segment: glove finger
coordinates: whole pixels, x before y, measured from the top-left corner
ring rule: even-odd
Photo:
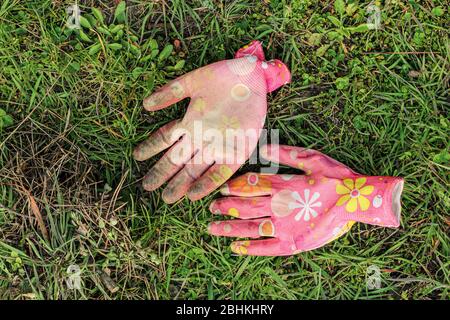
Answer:
[[[273,224],[270,219],[256,219],[252,220],[239,220],[217,221],[210,223],[208,227],[208,232],[213,235],[217,236],[236,237],[241,237],[258,238],[263,236],[267,236],[271,237],[275,236],[275,229]]]
[[[190,96],[191,94],[189,88],[188,83],[190,83],[190,77],[192,77],[192,73],[189,73],[172,81],[160,88],[151,95],[144,99],[143,106],[148,111],[154,111],[159,110],[165,108]]]
[[[286,146],[273,144],[263,146],[260,150],[260,155],[264,158],[273,162],[278,163],[289,166],[295,168],[305,170],[312,170],[313,165],[317,158],[313,159],[311,158],[316,152],[320,154],[320,152],[299,147]]]
[[[184,167],[181,171],[177,173],[175,177],[170,180],[162,195],[163,198],[166,203],[173,203],[177,201],[183,197],[187,192],[192,184],[206,171],[210,168],[211,164],[206,163],[202,163],[198,156],[198,152]]]
[[[270,238],[272,239],[254,240],[250,240],[236,241],[231,243],[230,247],[233,252],[239,255],[264,256],[279,256],[290,255],[295,253],[295,248],[276,238]]]
[[[226,197],[224,198],[220,198],[212,202],[209,209],[212,213],[226,215],[242,219],[251,219],[255,218],[268,217],[272,216],[272,212],[270,206],[270,197],[252,197],[248,198],[232,197]]]
[[[209,194],[220,186],[225,182],[240,168],[241,164],[228,165],[220,164],[215,164],[210,168],[196,181],[192,185],[189,189],[188,194],[189,199],[193,201],[198,200],[204,197]]]
[[[260,150],[260,156],[273,162],[283,164],[295,168],[303,170],[307,175],[328,172],[334,176],[344,176],[355,173],[353,171],[343,164],[335,160],[316,150],[290,146],[273,144],[264,146]]]
[[[247,173],[232,180],[223,185],[220,191],[222,195],[228,196],[228,195],[244,197],[251,197],[266,196],[271,195],[272,187],[272,175],[253,173]]]
[[[149,138],[142,142],[134,149],[133,154],[134,159],[141,161],[147,160],[157,154],[173,145],[182,136],[183,132],[182,130],[176,130],[181,128],[180,127],[181,120],[174,120],[160,128],[155,132],[150,135]]]
[[[164,155],[149,171],[143,180],[143,185],[144,189],[148,191],[152,191],[158,188],[176,174],[192,157],[194,153],[191,151],[192,147],[190,143],[182,140],[169,149]]]

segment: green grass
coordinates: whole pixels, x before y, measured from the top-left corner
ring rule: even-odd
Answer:
[[[366,22],[365,10],[370,1],[355,1],[344,7],[319,1],[158,1],[127,0],[127,20],[119,40],[85,28],[89,43],[65,28],[66,9],[73,1],[3,0],[0,5],[0,109],[0,197],[0,297],[10,299],[96,298],[101,299],[449,299],[449,125],[449,56],[448,9],[446,1],[386,1],[380,3],[382,30],[358,30],[354,28]],[[233,52],[253,39],[263,40],[266,56],[283,60],[292,70],[293,82],[269,96],[268,128],[280,129],[281,143],[316,148],[364,174],[403,176],[406,180],[403,200],[401,229],[390,229],[358,224],[345,236],[320,249],[290,257],[237,257],[229,249],[230,239],[211,237],[206,233],[206,224],[213,219],[207,208],[216,193],[194,204],[185,199],[173,205],[163,204],[160,190],[152,193],[143,192],[140,180],[155,160],[137,164],[131,157],[132,148],[156,128],[184,114],[185,102],[150,115],[141,109],[142,99],[155,88],[184,73],[217,60],[233,57]],[[90,13],[93,6],[102,9],[107,26],[114,22],[115,1],[90,1],[79,1],[83,11]],[[83,284],[83,290],[69,290],[66,283],[68,265],[80,265]],[[366,271],[371,264],[381,268],[382,286],[377,290],[367,290]],[[181,41],[167,58],[158,51],[175,41]],[[107,45],[114,42],[123,44],[121,50]],[[98,53],[88,52],[99,43]]]

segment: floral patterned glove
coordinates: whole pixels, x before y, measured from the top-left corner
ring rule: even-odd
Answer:
[[[356,173],[344,165],[318,151],[288,146],[268,145],[261,148],[261,156],[273,162],[278,162],[304,171],[307,175],[262,174],[248,173],[230,181],[221,188],[221,194],[231,196],[213,201],[210,207],[212,213],[232,216],[240,219],[212,222],[208,228],[209,233],[220,236],[255,238],[272,237],[261,240],[248,240],[232,242],[231,248],[233,252],[243,255],[276,256],[289,255],[318,248],[334,240],[347,232],[356,221],[386,227],[398,227],[400,223],[401,204],[400,199],[404,182],[402,178],[381,176],[366,176]]]
[[[165,202],[172,203],[187,195],[192,201],[202,198],[227,181],[249,157],[255,148],[263,127],[267,110],[266,94],[291,81],[290,74],[286,66],[278,60],[266,61],[260,42],[254,41],[236,52],[235,59],[220,61],[195,70],[169,83],[144,100],[144,108],[150,112],[165,108],[187,97],[191,99],[188,109],[183,119],[173,121],[162,127],[134,150],[134,159],[141,161],[148,159],[164,150],[169,149],[165,154],[151,169],[142,181],[145,190],[152,191],[169,181],[162,195]],[[244,142],[236,143],[233,134],[248,132]]]

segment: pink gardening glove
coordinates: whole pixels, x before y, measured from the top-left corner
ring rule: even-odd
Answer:
[[[213,201],[210,207],[212,213],[232,216],[240,219],[212,222],[208,228],[210,234],[221,236],[253,238],[272,237],[262,240],[248,240],[232,242],[231,251],[243,255],[276,256],[289,255],[318,248],[334,240],[347,232],[356,221],[386,227],[399,227],[401,207],[400,199],[404,182],[402,178],[382,176],[366,176],[356,173],[344,165],[318,151],[289,146],[267,145],[262,148],[261,156],[269,160],[303,170],[306,175],[262,174],[248,173],[230,181],[220,189],[222,194],[232,196]]]
[[[164,150],[169,149],[165,154],[152,168],[144,178],[143,185],[146,190],[152,191],[169,181],[162,195],[165,202],[172,203],[187,195],[192,200],[197,200],[207,195],[228,180],[249,157],[255,148],[263,127],[267,110],[267,94],[290,81],[290,73],[286,66],[278,60],[266,61],[260,42],[254,41],[236,52],[235,59],[220,61],[195,70],[167,84],[144,100],[144,108],[150,112],[165,108],[189,96],[190,104],[183,119],[175,120],[160,128],[134,150],[134,159],[141,161],[148,159]],[[244,143],[235,144],[234,139],[226,137],[240,132],[252,132],[246,136]]]

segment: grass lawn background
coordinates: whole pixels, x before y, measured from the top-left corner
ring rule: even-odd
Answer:
[[[78,1],[83,13],[83,32],[68,30],[66,8],[75,2],[59,0],[1,0],[0,9],[0,298],[14,299],[98,298],[103,299],[364,299],[449,299],[449,125],[449,62],[448,3],[444,1],[374,1],[381,10],[381,30],[368,30],[362,25],[367,22],[369,1],[208,1],[128,1],[125,13],[114,14],[118,1]],[[267,59],[278,58],[290,67],[294,82],[269,95],[269,108],[266,127],[280,129],[280,143],[315,148],[366,175],[397,175],[405,178],[401,228],[393,229],[357,224],[345,236],[319,249],[289,257],[237,257],[229,250],[230,239],[211,237],[206,233],[206,224],[215,218],[206,209],[216,193],[194,204],[186,199],[169,206],[161,201],[161,189],[151,193],[142,191],[141,178],[157,159],[137,164],[130,155],[134,146],[162,125],[183,115],[187,102],[150,114],[142,110],[142,98],[169,80],[205,64],[232,57],[235,51],[253,39],[262,40]],[[71,264],[81,267],[82,290],[72,290],[67,287],[67,269]],[[367,290],[366,271],[372,264],[381,268],[381,289]],[[105,21],[92,12],[91,7],[101,9]],[[245,166],[238,173],[253,169]]]

